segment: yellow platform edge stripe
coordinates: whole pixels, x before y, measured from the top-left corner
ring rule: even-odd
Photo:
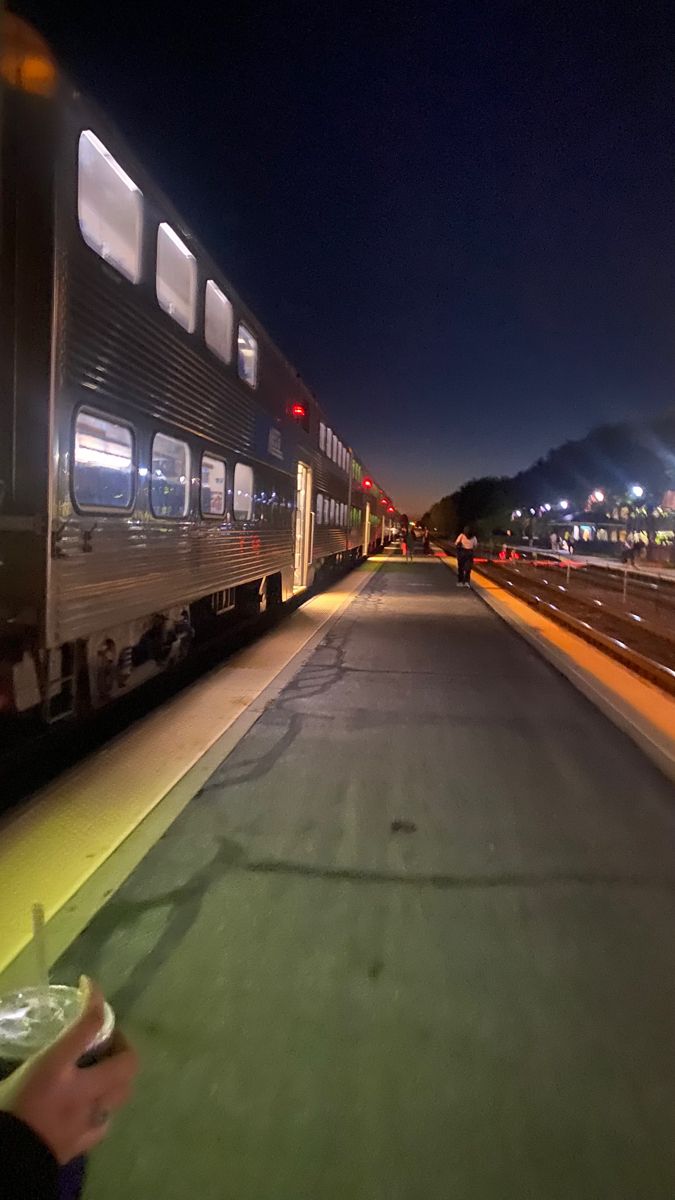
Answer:
[[[42,903],[48,921],[58,913],[195,765],[330,620],[337,618],[368,582],[371,575],[389,557],[385,554],[372,558],[324,592],[306,601],[277,628],[266,634],[72,768],[35,794],[29,801],[0,819],[0,973],[4,972],[30,942],[32,904]]]
[[[675,779],[675,699],[599,649],[531,607],[474,568],[471,577],[477,588],[498,614],[510,618],[513,626],[534,636],[534,641],[543,651],[547,645],[584,676],[595,681],[601,691],[590,692],[584,687],[585,694],[598,701],[605,700],[601,706],[608,715],[625,729],[628,722],[643,749],[655,749],[657,764]],[[451,570],[455,570],[454,564],[442,552],[438,556]],[[572,682],[579,682],[579,676],[569,674]],[[556,657],[555,664],[562,666],[561,657]],[[651,734],[653,746],[646,744]]]

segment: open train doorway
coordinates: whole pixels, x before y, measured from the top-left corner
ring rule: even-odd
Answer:
[[[294,590],[299,591],[307,586],[308,565],[311,559],[311,517],[311,469],[304,463],[298,461],[295,524]]]
[[[364,517],[362,541],[363,545],[363,557],[367,556],[369,552],[370,538],[370,522],[371,508],[369,500],[365,506]]]

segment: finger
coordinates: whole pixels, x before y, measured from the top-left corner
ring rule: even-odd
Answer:
[[[131,1082],[137,1074],[138,1066],[137,1056],[130,1047],[124,1050],[114,1054],[87,1068],[87,1091],[101,1094],[120,1085]]]
[[[127,1081],[106,1092],[101,1098],[101,1106],[110,1112],[114,1112],[123,1107],[130,1099],[132,1092],[132,1081]]]
[[[105,1123],[91,1126],[84,1132],[78,1142],[73,1157],[85,1154],[101,1142],[107,1136],[112,1122],[108,1119]]]
[[[104,1023],[105,1018],[104,997],[99,987],[83,976],[80,981],[80,992],[83,998],[81,1013],[45,1053],[56,1063],[66,1064],[70,1063],[74,1064],[93,1044]]]

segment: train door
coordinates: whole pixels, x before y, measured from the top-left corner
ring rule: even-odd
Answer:
[[[362,539],[363,545],[363,555],[367,556],[369,551],[370,535],[370,502],[366,502],[364,514],[363,535]]]
[[[298,462],[295,525],[294,591],[301,589],[307,586],[307,570],[312,551],[311,474],[310,468],[304,462]]]

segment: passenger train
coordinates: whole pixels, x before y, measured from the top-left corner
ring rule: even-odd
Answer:
[[[0,713],[37,713],[46,721],[75,717],[106,704],[189,653],[195,638],[233,611],[256,613],[324,580],[389,541],[397,519],[394,506],[237,293],[103,115],[67,80],[43,39],[21,20],[6,14],[3,25],[0,228]]]

